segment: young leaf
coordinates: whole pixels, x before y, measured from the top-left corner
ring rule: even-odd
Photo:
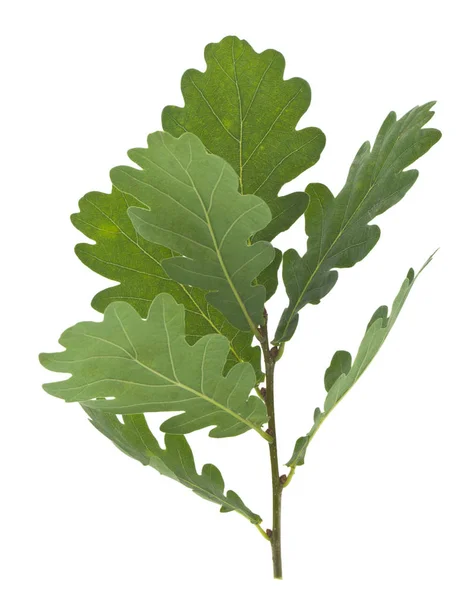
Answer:
[[[324,420],[358,380],[378,353],[394,324],[418,276],[433,258],[432,254],[415,277],[413,269],[409,271],[392,306],[391,314],[388,316],[388,306],[380,306],[370,320],[354,361],[349,353],[345,351],[339,351],[335,353],[330,365],[325,374],[325,387],[327,392],[323,413],[317,408],[314,414],[314,422],[310,432],[297,440],[293,454],[287,465],[292,468],[303,464],[308,445]]]
[[[136,309],[142,317],[147,316],[152,300],[160,293],[165,292],[170,294],[185,307],[187,340],[191,343],[210,333],[220,333],[226,336],[230,342],[230,350],[225,368],[225,374],[236,362],[250,362],[254,367],[258,384],[262,379],[260,347],[252,347],[253,336],[251,332],[240,331],[229,323],[222,314],[208,303],[203,290],[178,283],[169,277],[161,264],[164,259],[172,258],[173,254],[168,248],[146,241],[137,234],[127,213],[127,208],[141,205],[137,200],[113,187],[110,194],[95,192],[88,193],[79,202],[80,212],[72,215],[71,220],[77,229],[97,243],[93,244],[81,243],[75,246],[76,254],[84,264],[104,277],[120,282],[119,285],[102,290],[93,299],[92,306],[101,313],[113,301],[124,300]]]
[[[71,373],[72,377],[65,381],[45,384],[44,389],[49,393],[70,402],[79,402],[86,406],[122,414],[165,411],[180,411],[180,413],[164,422],[161,428],[166,433],[183,434],[211,426],[210,437],[226,437],[238,435],[251,428],[267,439],[260,427],[267,419],[264,403],[255,396],[247,397],[255,382],[253,369],[249,363],[236,364],[224,378],[222,374],[230,344],[224,336],[212,334],[203,337],[191,347],[185,339],[185,310],[169,294],[161,294],[152,302],[146,322],[128,303],[114,302],[106,308],[103,321],[98,323],[88,322],[79,323],[66,331],[59,339],[66,351],[40,355],[40,362],[51,371]]]
[[[331,269],[351,267],[365,257],[377,243],[380,233],[379,227],[368,223],[401,200],[417,179],[418,170],[403,170],[428,151],[442,136],[437,129],[421,129],[434,114],[430,109],[435,103],[431,102],[420,107],[416,107],[398,121],[393,111],[385,120],[377,136],[372,150],[368,142],[364,143],[353,162],[345,186],[335,199],[325,185],[311,184],[306,190],[310,196],[310,204],[306,212],[307,251],[302,258],[293,248],[285,253],[283,261],[283,277],[290,302],[280,320],[274,342],[279,343],[289,340],[297,327],[300,310],[308,303],[317,304],[332,288],[337,280],[337,272]]]
[[[238,329],[253,332],[259,338],[257,327],[262,321],[266,290],[262,285],[254,285],[255,278],[274,260],[274,250],[270,243],[262,241],[249,245],[249,239],[270,221],[271,215],[267,205],[257,196],[238,194],[238,176],[222,158],[208,154],[204,146],[195,135],[187,133],[177,139],[166,133],[158,132],[148,136],[148,148],[131,150],[129,155],[143,170],[126,167],[116,167],[110,172],[114,187],[136,198],[151,210],[133,206],[128,213],[139,235],[150,241],[164,246],[181,255],[163,260],[162,266],[171,278],[183,284],[211,290],[206,299],[221,312]]]
[[[150,465],[162,474],[175,480],[191,489],[199,496],[221,506],[221,512],[229,512],[234,510],[245,517],[253,524],[258,524],[263,520],[248,508],[237,494],[230,490],[224,493],[224,482],[220,471],[212,464],[204,465],[201,475],[197,473],[192,451],[185,437],[181,435],[165,434],[165,448],[161,448],[148,426],[146,419],[143,414],[127,415],[123,416],[124,424],[113,414],[88,407],[84,407],[93,426],[108,438],[121,450],[129,456],[139,461],[144,465]]]
[[[224,158],[238,173],[241,193],[257,194],[266,201],[274,216],[268,226],[255,235],[255,240],[271,240],[281,232],[289,228],[304,211],[308,201],[306,194],[298,192],[282,197],[277,197],[282,186],[316,163],[325,145],[325,136],[319,128],[307,128],[296,131],[296,126],[310,105],[311,93],[308,83],[298,78],[283,80],[285,62],[283,56],[275,50],[267,50],[259,54],[245,41],[230,35],[217,44],[210,44],[205,48],[206,71],[202,73],[193,69],[186,71],[182,79],[182,91],[185,102],[184,108],[169,106],[164,109],[162,117],[164,130],[177,137],[186,132],[192,132],[200,138],[210,152]]]

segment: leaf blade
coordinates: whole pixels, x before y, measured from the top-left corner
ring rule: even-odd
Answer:
[[[237,328],[244,331],[251,330],[259,338],[257,325],[261,323],[266,292],[263,286],[254,285],[254,280],[274,259],[274,250],[268,242],[261,241],[248,245],[249,238],[268,223],[271,217],[266,204],[258,197],[249,195],[241,196],[237,190],[237,175],[222,158],[208,154],[200,140],[192,134],[184,134],[178,139],[166,133],[158,132],[148,136],[148,148],[132,150],[129,155],[142,168],[116,167],[110,172],[114,186],[136,198],[149,209],[132,207],[128,213],[137,232],[147,240],[167,247],[180,255],[164,260],[162,264],[169,276],[183,284],[208,290],[207,300]]]
[[[185,326],[184,307],[167,294],[161,294],[153,301],[147,320],[143,321],[138,314],[129,304],[121,302],[113,303],[106,309],[103,321],[98,323],[79,323],[65,332],[60,339],[65,351],[40,355],[40,362],[49,370],[72,374],[68,380],[43,385],[47,392],[67,401],[120,414],[135,414],[145,412],[180,412],[162,424],[162,431],[169,433],[183,434],[213,425],[209,435],[213,437],[227,437],[241,434],[251,428],[267,439],[260,426],[266,421],[266,410],[262,401],[255,396],[248,397],[254,383],[253,368],[248,364],[237,364],[224,377],[222,373],[229,347],[226,337],[216,334],[204,336],[192,346],[185,340]]]
[[[270,49],[258,54],[245,40],[230,35],[218,43],[208,45],[205,50],[206,71],[202,73],[193,69],[184,72],[181,85],[185,104],[183,108],[168,105],[162,113],[163,129],[177,137],[186,132],[192,132],[200,138],[210,152],[224,158],[238,173],[241,193],[259,194],[268,204],[272,213],[272,222],[254,238],[271,241],[280,232],[288,229],[303,213],[309,201],[303,192],[279,197],[281,187],[318,161],[325,144],[325,137],[320,129],[312,127],[296,130],[298,123],[310,105],[311,93],[308,83],[300,78],[284,79],[285,59],[279,52]]]
[[[189,488],[201,497],[219,505],[222,512],[236,511],[254,524],[258,524],[263,520],[248,508],[237,494],[231,490],[224,493],[224,482],[220,471],[213,465],[208,464],[203,467],[201,475],[197,471],[192,451],[184,435],[175,435],[165,434],[165,447],[161,448],[148,426],[145,416],[141,414],[126,415],[123,417],[124,423],[120,422],[116,415],[88,407],[83,407],[89,417],[91,424],[111,441],[122,451],[129,456],[139,461],[145,466],[149,465],[156,469],[159,473],[175,480]]]
[[[430,149],[442,136],[437,129],[421,129],[433,117],[433,101],[424,105],[415,107],[399,120],[391,112],[381,127],[372,150],[367,142],[359,150],[350,169],[346,184],[335,199],[327,188],[320,184],[311,184],[306,190],[310,196],[310,203],[306,213],[306,231],[308,235],[307,251],[302,258],[294,251],[286,251],[283,261],[283,275],[290,303],[283,313],[273,343],[288,341],[293,335],[297,325],[300,311],[306,304],[317,304],[334,287],[338,276],[334,268],[349,268],[364,258],[372,249],[379,239],[380,231],[376,225],[369,225],[371,220],[399,202],[416,181],[419,172],[403,170]]]
[[[293,469],[304,464],[305,457],[309,444],[324,421],[336,406],[357,382],[373,360],[388,336],[417,278],[432,260],[434,253],[425,263],[416,276],[411,268],[408,273],[393,303],[390,315],[386,306],[379,307],[370,320],[354,361],[349,353],[345,351],[337,351],[334,355],[330,365],[325,374],[325,388],[327,392],[323,412],[318,407],[314,414],[313,424],[309,432],[297,440],[292,456],[286,464]]]

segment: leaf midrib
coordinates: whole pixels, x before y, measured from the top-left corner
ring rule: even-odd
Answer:
[[[238,99],[239,115],[239,120],[240,130],[238,143],[239,145],[239,173],[240,193],[243,194],[243,128],[243,123],[242,104],[241,95],[238,83],[236,67],[235,51],[234,50],[235,42],[235,38],[233,38],[232,47],[232,55],[234,75],[234,81],[237,95]]]

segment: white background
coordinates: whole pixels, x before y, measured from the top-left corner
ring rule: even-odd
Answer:
[[[1,152],[2,224],[1,244],[2,358],[1,492],[2,596],[6,600],[108,600],[199,597],[222,598],[304,595],[325,600],[475,599],[476,521],[476,401],[474,389],[474,225],[476,217],[474,190],[474,24],[469,1],[330,2],[190,1],[17,1],[2,8],[0,37],[2,64]],[[303,309],[300,327],[279,364],[277,405],[282,464],[289,458],[296,437],[308,431],[314,408],[324,400],[323,374],[335,349],[356,350],[368,320],[376,307],[392,301],[410,265],[418,268],[436,247],[442,248],[414,288],[396,326],[376,361],[318,434],[283,501],[284,582],[272,581],[269,547],[255,529],[235,514],[219,515],[218,508],[120,453],[89,425],[79,406],[67,405],[43,392],[39,384],[56,378],[37,364],[39,351],[56,351],[59,333],[77,321],[100,318],[89,306],[92,295],[109,284],[77,261],[72,247],[83,238],[68,221],[80,197],[90,189],[109,191],[108,169],[125,161],[127,149],[145,144],[146,134],[160,128],[161,109],[167,104],[181,104],[180,76],[187,67],[204,68],[203,46],[232,33],[247,39],[259,52],[272,46],[287,57],[286,77],[303,76],[313,88],[312,106],[300,124],[322,127],[328,144],[319,163],[285,188],[298,191],[311,181],[322,181],[338,192],[359,144],[374,137],[389,109],[401,115],[416,104],[438,99],[433,125],[443,130],[443,139],[418,164],[420,179],[402,202],[377,220],[383,231],[380,243],[360,265],[340,273],[339,283],[320,306]],[[226,481],[270,527],[270,491],[266,446],[253,432],[234,439],[212,441],[204,430],[189,436],[199,465],[211,460],[222,470]],[[280,247],[305,247],[301,221],[279,240]],[[282,292],[274,297],[270,309],[274,324],[286,302]]]

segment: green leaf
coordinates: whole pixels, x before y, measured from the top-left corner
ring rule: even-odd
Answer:
[[[325,373],[324,380],[326,391],[329,391],[340,376],[349,372],[351,368],[352,358],[349,352],[345,351],[337,351],[332,359],[331,363]]]
[[[293,469],[304,464],[304,461],[307,449],[310,442],[319,428],[325,416],[318,407],[316,408],[314,414],[313,421],[313,425],[308,433],[297,440],[295,446],[291,459],[285,464]]]
[[[356,356],[353,362],[350,354],[345,351],[339,351],[335,353],[330,365],[325,374],[325,388],[328,393],[324,405],[324,410],[316,409],[312,428],[307,434],[297,440],[293,454],[287,465],[292,468],[303,464],[308,445],[323,422],[335,407],[355,384],[365,371],[382,346],[394,324],[418,276],[432,259],[433,254],[423,266],[415,277],[413,269],[409,271],[392,306],[391,313],[388,317],[388,306],[380,306],[370,320]]]
[[[148,136],[148,148],[131,150],[129,155],[143,170],[126,167],[116,167],[111,172],[111,178],[115,187],[136,198],[151,210],[133,206],[128,213],[138,234],[150,241],[164,246],[181,255],[163,260],[162,266],[171,278],[181,283],[211,291],[206,297],[236,328],[253,332],[259,338],[257,327],[262,321],[266,290],[262,285],[254,285],[255,278],[274,260],[274,248],[267,242],[248,243],[251,236],[270,222],[270,211],[264,202],[256,196],[238,194],[238,176],[222,158],[208,154],[200,140],[192,134],[185,134],[177,139],[166,133],[158,132]]]
[[[197,495],[221,506],[221,512],[229,512],[235,510],[254,524],[258,524],[263,520],[248,508],[237,494],[230,490],[224,493],[224,481],[218,468],[211,464],[204,464],[201,475],[197,472],[192,451],[185,437],[181,435],[165,434],[165,448],[161,448],[155,437],[150,430],[144,415],[140,414],[123,416],[124,424],[113,414],[88,407],[84,407],[93,426],[108,438],[121,450],[129,456],[139,461],[144,465],[150,465],[162,474],[175,480],[193,490]]]
[[[285,253],[283,261],[283,277],[290,302],[282,315],[273,343],[280,343],[291,338],[298,324],[299,312],[307,303],[316,304],[334,287],[338,276],[334,268],[348,268],[360,261],[370,252],[379,239],[380,231],[377,225],[369,225],[370,221],[400,201],[417,179],[418,170],[403,170],[428,151],[442,136],[437,129],[421,129],[434,114],[430,109],[435,103],[431,102],[420,107],[416,107],[398,121],[393,111],[385,120],[378,134],[372,150],[368,141],[361,147],[351,167],[345,186],[335,199],[322,184],[311,184],[306,190],[310,196],[310,204],[306,212],[307,251],[302,258],[293,248]]]
[[[270,241],[281,232],[289,228],[304,211],[308,202],[306,194],[299,192],[278,198],[280,188],[318,161],[325,144],[325,137],[320,129],[310,127],[296,131],[296,126],[310,105],[311,93],[308,83],[300,78],[283,79],[285,60],[279,52],[270,49],[258,54],[246,41],[230,36],[218,43],[208,45],[205,50],[206,69],[204,73],[192,69],[185,72],[182,79],[182,91],[185,102],[184,108],[169,106],[164,109],[162,117],[164,130],[178,137],[184,132],[192,132],[200,138],[210,152],[224,158],[238,173],[241,193],[257,194],[266,201],[274,217],[268,226],[255,235],[255,239]]]
[[[281,264],[282,258],[282,253],[279,249],[275,248],[275,256],[273,260],[260,274],[257,279],[257,283],[258,283],[264,286],[266,290],[266,302],[273,296],[276,291],[278,284],[278,271]]]
[[[93,299],[92,306],[101,313],[113,301],[124,300],[136,309],[142,317],[147,316],[152,300],[160,293],[169,293],[185,307],[187,340],[191,343],[210,333],[220,333],[226,336],[230,342],[230,350],[225,368],[226,373],[236,362],[250,362],[254,367],[258,384],[263,378],[260,347],[252,347],[253,333],[240,331],[229,323],[222,314],[206,301],[206,293],[201,289],[183,285],[171,279],[162,266],[162,261],[174,255],[169,249],[143,239],[137,234],[127,213],[127,208],[141,205],[137,200],[113,187],[110,194],[95,192],[88,193],[79,202],[80,212],[72,215],[71,220],[76,228],[97,243],[94,244],[80,243],[75,248],[76,254],[84,264],[104,277],[120,282],[119,285],[102,290]]]
[[[107,306],[102,323],[82,322],[67,330],[59,339],[66,351],[40,355],[40,362],[51,371],[71,373],[72,377],[64,381],[45,384],[44,389],[49,393],[64,400],[120,414],[132,414],[145,412],[176,411],[181,413],[163,422],[161,430],[168,433],[183,434],[211,426],[210,437],[226,437],[238,435],[252,428],[266,438],[261,426],[267,419],[264,402],[255,396],[247,397],[255,382],[253,369],[249,363],[241,363],[234,366],[224,378],[222,374],[230,344],[224,336],[212,334],[203,337],[192,346],[185,340],[185,310],[169,294],[161,294],[152,302],[146,322],[128,303],[115,302]]]

